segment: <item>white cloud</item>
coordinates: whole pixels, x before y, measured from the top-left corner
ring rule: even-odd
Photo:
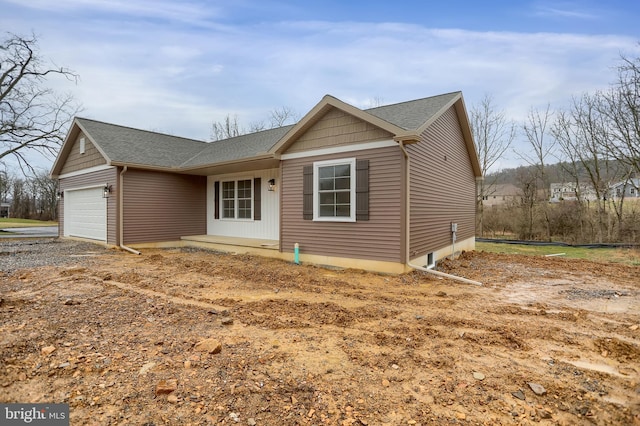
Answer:
[[[129,0],[58,0],[54,1],[46,0],[30,0],[26,2],[22,0],[4,0],[5,2],[36,10],[59,13],[65,11],[79,16],[84,13],[101,14],[105,13],[131,17],[137,17],[145,19],[156,18],[169,19],[173,21],[186,22],[193,24],[205,24],[207,20],[218,17],[222,15],[221,8],[209,4],[205,7],[201,3],[190,1],[137,0],[133,1]]]
[[[208,138],[212,121],[222,120],[228,113],[237,114],[244,124],[267,118],[269,110],[288,105],[303,115],[328,93],[361,107],[368,107],[375,97],[388,104],[462,89],[468,108],[485,94],[491,94],[497,106],[513,119],[522,120],[531,107],[560,106],[574,95],[604,87],[613,79],[612,69],[621,52],[638,52],[637,40],[627,37],[546,33],[482,32],[459,29],[437,29],[398,23],[374,24],[350,22],[283,22],[238,26],[220,25],[212,21],[220,12],[197,3],[63,0],[59,2],[38,0],[28,3],[30,7],[50,8],[51,3],[68,12],[70,24],[61,25],[60,16],[28,15],[0,21],[8,30],[20,32],[32,25],[41,35],[42,53],[82,75],[78,87],[55,81],[57,88],[72,90],[85,107],[84,115],[100,120],[196,138]],[[104,15],[84,15],[76,20],[72,13],[75,7],[121,13],[130,18],[116,24]],[[141,17],[167,17],[175,13],[182,25],[169,25]]]
[[[599,19],[597,15],[593,13],[575,9],[562,9],[558,8],[541,6],[537,10],[536,14],[540,16],[551,17],[556,17],[577,19],[586,20],[594,20]]]

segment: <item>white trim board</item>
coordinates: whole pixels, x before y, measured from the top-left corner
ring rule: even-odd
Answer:
[[[392,140],[382,140],[384,141],[379,141],[363,143],[322,148],[312,150],[287,154],[286,153],[281,155],[281,159],[285,160],[332,154],[339,153],[344,153],[372,149],[398,146],[398,143]]]
[[[115,166],[105,165],[99,165],[101,166],[96,166],[89,168],[63,174],[58,176],[58,179],[63,179],[82,175],[95,172],[112,169],[116,168]]]

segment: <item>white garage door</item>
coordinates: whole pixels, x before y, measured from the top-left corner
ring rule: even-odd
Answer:
[[[106,241],[106,199],[102,197],[103,188],[95,188],[66,191],[64,197],[64,235],[93,239],[102,241]]]

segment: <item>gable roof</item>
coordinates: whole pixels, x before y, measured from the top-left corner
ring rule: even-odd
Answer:
[[[183,163],[181,167],[189,168],[205,166],[217,163],[222,163],[241,160],[266,155],[272,157],[268,153],[269,149],[281,139],[284,134],[286,134],[293,125],[289,125],[281,127],[243,135],[210,143],[193,157]]]
[[[460,91],[451,93],[363,110],[357,108],[330,95],[325,95],[321,101],[308,113],[272,148],[271,152],[281,154],[289,147],[305,132],[317,122],[332,108],[337,108],[364,121],[368,122],[394,135],[394,140],[417,141],[421,132],[425,129],[438,117],[452,105],[463,98]]]
[[[85,118],[76,117],[66,138],[62,148],[53,166],[51,174],[55,176],[59,175],[64,162],[81,130],[104,157],[108,165],[131,165],[158,168],[174,168],[183,162],[191,158],[203,149],[207,144],[206,142],[112,124]]]
[[[484,188],[484,196],[521,196],[523,192],[522,189],[512,184],[492,184]]]
[[[206,142],[169,135],[110,124],[82,118],[77,118],[78,124],[90,138],[95,139],[97,144],[112,162],[119,163],[140,164],[163,167],[174,167],[187,160],[205,148]]]
[[[433,117],[437,116],[440,111],[449,107],[460,96],[460,92],[454,92],[430,97],[389,105],[367,109],[364,111],[395,125],[405,130],[417,130]]]
[[[479,176],[480,170],[462,98],[461,92],[454,92],[436,96],[363,110],[346,103],[328,94],[296,124],[243,135],[223,140],[208,142],[137,129],[84,118],[75,118],[51,172],[52,177],[58,177],[80,131],[84,133],[105,158],[107,165],[130,166],[187,173],[209,173],[218,167],[254,160],[256,167],[276,167],[281,154],[301,135],[334,107],[393,134],[395,140],[410,142],[419,140],[419,135],[448,108],[455,105],[461,124],[465,142],[469,151],[474,172]]]

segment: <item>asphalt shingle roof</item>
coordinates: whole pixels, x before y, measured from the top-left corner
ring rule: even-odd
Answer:
[[[405,130],[413,130],[417,129],[452,100],[460,94],[460,92],[454,92],[426,98],[425,98],[394,104],[363,110],[366,112],[397,126]]]
[[[267,153],[273,146],[281,140],[294,125],[285,126],[218,141],[210,142],[201,141],[111,124],[84,118],[77,118],[78,123],[83,127],[113,163],[134,164],[166,168],[192,168],[251,158]],[[441,95],[368,109],[364,111],[408,131],[417,129],[456,97],[460,91]]]
[[[182,167],[194,167],[237,160],[254,157],[261,154],[266,154],[269,149],[279,141],[294,125],[290,125],[281,127],[244,135],[214,142],[208,143],[206,147],[195,156],[182,164]]]
[[[163,167],[175,167],[188,160],[204,149],[209,144],[205,142],[111,124],[83,118],[76,118],[79,123],[95,141],[112,162],[145,165]]]

